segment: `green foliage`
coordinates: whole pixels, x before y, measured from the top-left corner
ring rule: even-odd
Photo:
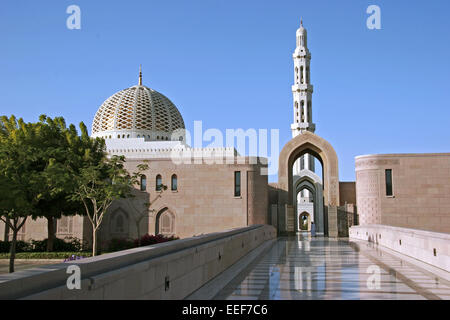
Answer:
[[[83,250],[83,244],[80,239],[74,238],[69,238],[65,240],[56,238],[54,241],[54,252],[79,252]],[[45,252],[47,247],[47,239],[42,240],[31,240],[30,242],[20,241],[16,241],[16,253],[31,252]],[[0,253],[9,253],[10,249],[11,242],[6,242],[0,241]]]
[[[95,255],[97,242],[96,234],[110,205],[115,200],[132,196],[132,188],[135,183],[137,178],[130,175],[124,167],[125,160],[125,156],[113,156],[109,159],[105,159],[99,163],[93,163],[80,169],[79,174],[74,176],[74,181],[76,185],[75,192],[69,197],[74,201],[79,201],[83,203],[87,217],[91,223],[93,232],[93,255]]]
[[[83,243],[79,239],[75,238],[71,238],[66,240],[55,238],[53,245],[53,252],[78,252],[82,251],[83,247]],[[42,252],[46,251],[47,247],[47,243],[48,239],[37,241],[39,240],[31,240],[32,250],[34,252]]]
[[[125,250],[136,247],[135,242],[135,241],[128,239],[118,239],[114,238],[116,239],[112,239],[108,242],[107,251],[109,252],[113,252],[118,251]]]
[[[72,124],[67,128],[64,119],[60,117],[52,118],[42,115],[37,123],[26,123],[21,119],[17,120],[15,116],[7,117],[3,115],[0,119],[0,195],[0,219],[13,230],[13,244],[11,248],[11,256],[10,273],[14,270],[14,259],[16,236],[28,217],[35,219],[42,216],[49,220],[49,237],[54,238],[53,219],[65,215],[84,214],[83,202],[69,197],[77,187],[75,176],[79,176],[82,169],[102,162],[106,158],[104,139],[91,139],[84,124],[80,123],[81,136]]]
[[[24,241],[17,241],[16,244],[16,252],[31,252],[33,247],[32,244]],[[10,251],[11,242],[8,242],[0,241],[0,253],[9,253]]]

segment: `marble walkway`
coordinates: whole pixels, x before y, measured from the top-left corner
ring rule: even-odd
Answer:
[[[285,300],[338,299],[367,299],[410,300],[439,299],[450,300],[450,283],[427,270],[423,269],[366,242],[355,242],[344,239],[331,239],[320,237],[312,237],[308,234],[287,238],[279,238],[272,247],[253,262],[230,282],[213,298],[235,300],[242,299],[251,300],[255,299],[262,300],[281,299]]]

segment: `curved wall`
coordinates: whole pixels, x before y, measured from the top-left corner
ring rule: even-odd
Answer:
[[[377,224],[441,232],[450,232],[450,152],[440,154],[398,154],[357,156],[355,160],[356,176],[356,194],[360,225]],[[385,169],[392,169],[392,178],[393,196],[386,196],[386,180]]]

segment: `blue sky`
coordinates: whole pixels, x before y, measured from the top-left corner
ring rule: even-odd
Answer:
[[[301,16],[308,31],[308,45],[312,54],[311,81],[314,86],[313,103],[313,117],[317,127],[316,133],[329,141],[335,148],[339,157],[340,179],[344,181],[354,180],[354,156],[377,153],[449,152],[450,127],[450,2],[446,0],[418,1],[345,0],[339,1],[225,1],[221,0],[159,1],[110,1],[76,0],[41,1],[3,0],[0,4],[0,114],[14,114],[28,121],[36,121],[42,112],[50,116],[64,116],[68,123],[85,122],[90,128],[94,114],[103,101],[115,92],[137,84],[139,64],[143,64],[144,84],[164,94],[176,104],[183,116],[188,129],[192,130],[194,120],[202,120],[204,128],[280,129],[280,148],[291,138],[293,65],[292,54],[295,47],[295,34]],[[369,30],[366,26],[366,9],[371,3],[381,7],[381,30]],[[73,3],[81,8],[81,30],[66,29],[66,8]]]

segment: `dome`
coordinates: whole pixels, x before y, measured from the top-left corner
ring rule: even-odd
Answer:
[[[92,137],[102,137],[106,139],[129,138],[144,138],[151,141],[158,140],[183,140],[184,134],[180,133],[185,129],[184,121],[180,113],[174,104],[164,95],[152,89],[142,85],[140,80],[140,84],[123,90],[114,94],[103,103],[98,110],[94,118],[92,128]],[[172,133],[179,130],[180,134],[172,138]]]

